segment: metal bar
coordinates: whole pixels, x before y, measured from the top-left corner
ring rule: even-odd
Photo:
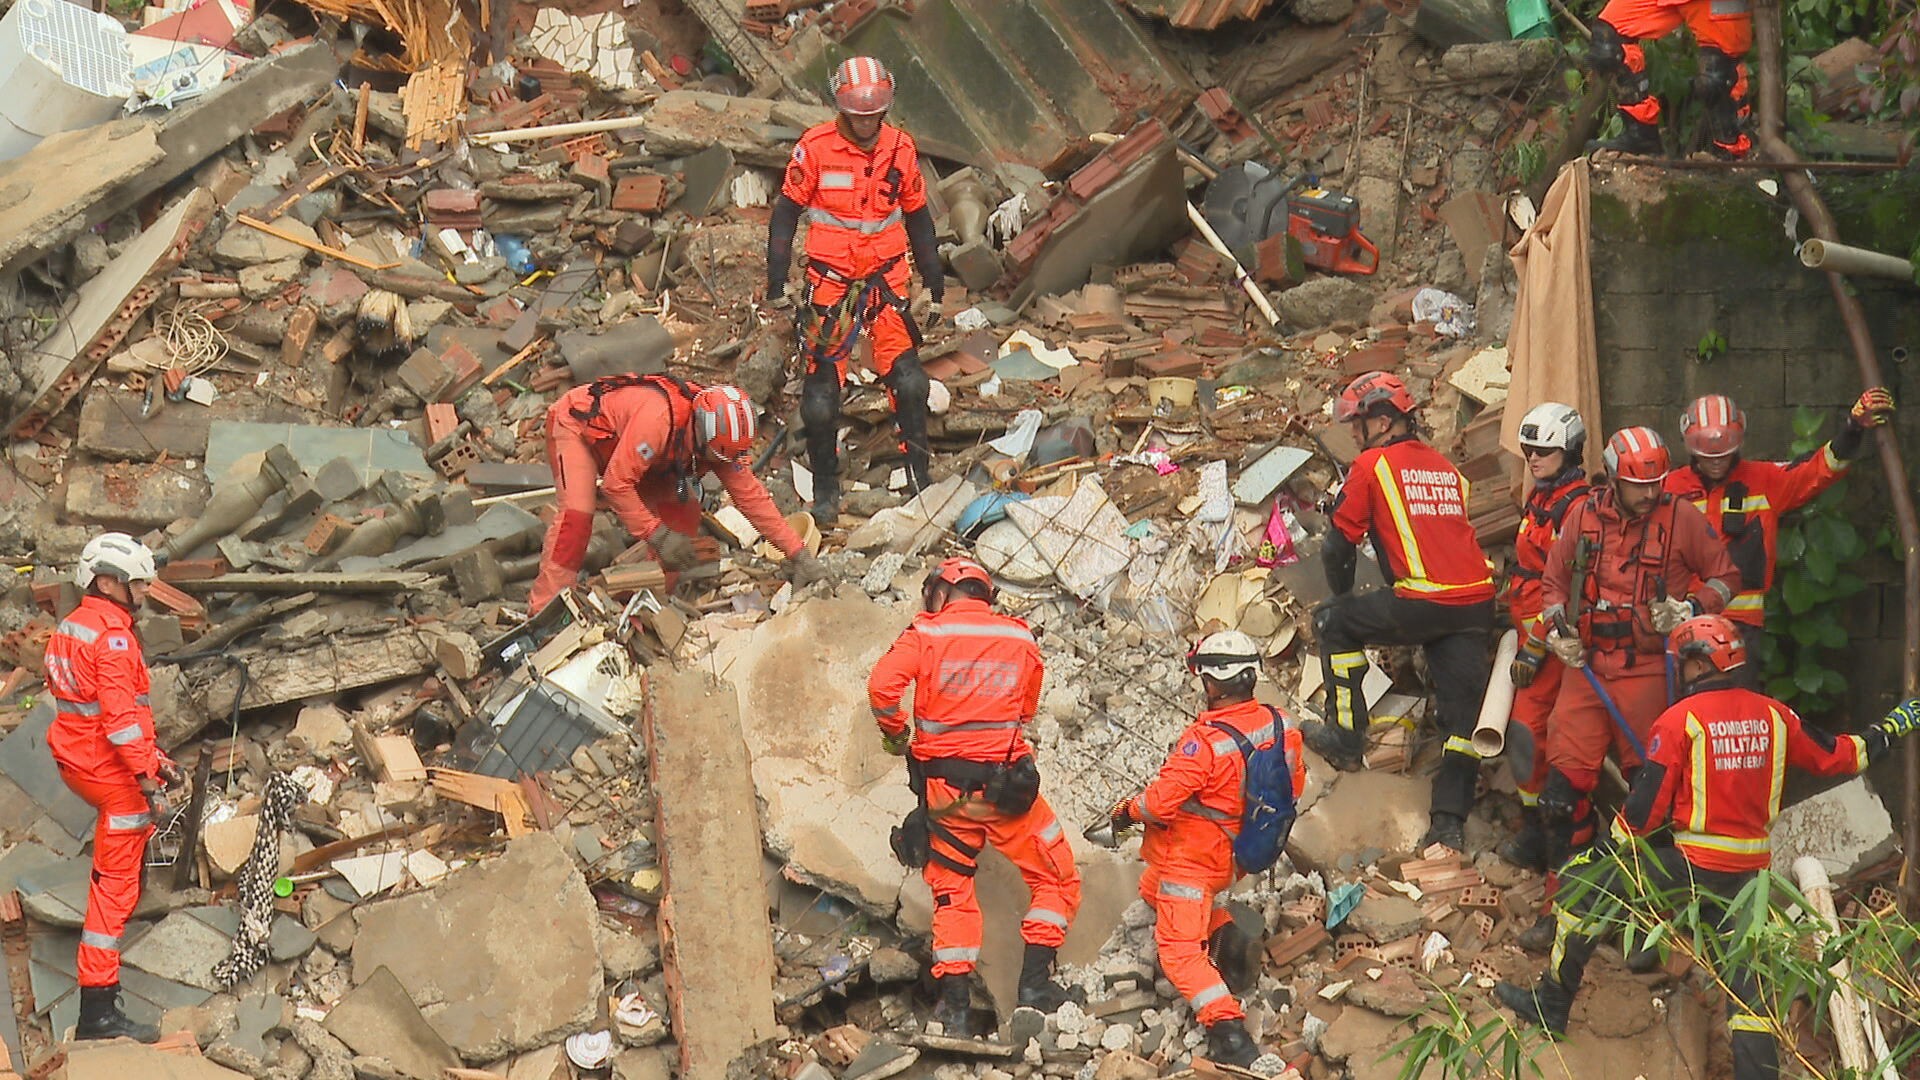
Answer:
[[[1916,516],[1912,487],[1892,425],[1883,425],[1877,430],[1876,443],[1893,509],[1904,562],[1904,636],[1902,656],[1903,690],[1908,697],[1920,696],[1920,559],[1920,517]],[[1798,162],[1798,154],[1783,137],[1784,94],[1779,0],[1760,0],[1754,19],[1754,49],[1758,71],[1758,143],[1772,161]],[[1828,270],[1828,283],[1845,325],[1864,387],[1886,386],[1862,305],[1849,291],[1845,276]],[[1783,183],[1814,236],[1825,241],[1839,241],[1836,222],[1805,171],[1791,169],[1781,173]],[[1910,860],[1920,851],[1920,742],[1904,739],[1902,749],[1905,852]],[[1920,896],[1920,876],[1908,870],[1900,881],[1905,910],[1911,915]]]

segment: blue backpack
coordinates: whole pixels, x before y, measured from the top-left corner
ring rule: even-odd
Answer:
[[[1232,849],[1235,862],[1244,873],[1263,873],[1275,864],[1284,849],[1297,814],[1291,766],[1287,758],[1283,725],[1279,712],[1271,709],[1275,738],[1267,748],[1257,748],[1237,729],[1219,720],[1210,724],[1230,736],[1245,761],[1242,790],[1243,806],[1239,832],[1233,839]]]

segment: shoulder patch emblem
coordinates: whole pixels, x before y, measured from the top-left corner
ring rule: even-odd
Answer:
[[[127,651],[132,646],[129,636],[121,634],[107,636],[106,645],[110,650],[119,651]]]
[[[1661,735],[1655,734],[1647,746],[1647,753],[1650,758],[1657,754],[1661,748]]]
[[[805,159],[805,154],[804,145],[800,143],[796,143],[793,151],[791,160],[796,163],[802,163]]]
[[[651,462],[655,456],[655,452],[649,443],[643,441],[637,444],[636,448],[636,452],[643,461]]]
[[[1197,755],[1199,748],[1199,742],[1193,739],[1189,739],[1182,743],[1179,751],[1182,756],[1192,757]]]

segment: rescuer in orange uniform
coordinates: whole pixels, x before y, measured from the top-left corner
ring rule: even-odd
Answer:
[[[1303,723],[1304,743],[1338,769],[1360,769],[1370,717],[1361,684],[1368,667],[1364,644],[1423,645],[1438,701],[1438,723],[1448,738],[1432,788],[1431,825],[1421,847],[1437,842],[1464,851],[1464,821],[1471,808],[1479,761],[1470,738],[1488,679],[1487,636],[1494,619],[1492,571],[1466,513],[1468,482],[1449,460],[1415,435],[1413,399],[1402,381],[1388,372],[1368,372],[1353,380],[1336,399],[1335,418],[1349,423],[1362,450],[1349,468],[1322,551],[1332,598],[1315,610],[1331,724]],[[1370,537],[1392,589],[1352,595],[1358,544]]]
[[[919,491],[930,483],[927,431],[929,382],[918,355],[921,333],[910,312],[908,251],[938,311],[945,285],[934,226],[913,137],[883,121],[894,100],[894,77],[877,59],[856,56],[839,65],[829,84],[840,115],[808,129],[797,142],[772,211],[768,242],[767,301],[777,309],[785,307],[794,232],[803,215],[809,226],[805,254],[806,303],[811,317],[800,321],[807,365],[801,404],[814,487],[813,515],[824,526],[837,520],[839,492],[837,434],[846,367],[861,331],[871,336],[874,369],[891,397],[911,484]]]
[[[1662,153],[1659,123],[1663,105],[1653,92],[1641,40],[1662,38],[1684,25],[1691,31],[1699,51],[1698,73],[1694,83],[1694,97],[1703,102],[1707,131],[1716,154],[1729,158],[1743,158],[1752,147],[1743,125],[1750,112],[1748,67],[1742,60],[1753,42],[1749,0],[1608,0],[1593,24],[1589,47],[1589,62],[1597,76],[1613,79],[1625,129],[1619,138],[1598,144],[1598,148],[1654,156]]]
[[[1242,820],[1246,758],[1234,733],[1256,750],[1284,738],[1296,797],[1304,790],[1305,774],[1299,731],[1286,728],[1281,712],[1253,700],[1261,659],[1259,647],[1243,633],[1225,630],[1205,637],[1188,657],[1188,669],[1200,679],[1207,706],[1178,738],[1155,779],[1140,794],[1121,800],[1110,813],[1116,840],[1138,823],[1147,825],[1141,853],[1147,866],[1138,891],[1156,913],[1155,940],[1160,967],[1207,1030],[1208,1059],[1244,1068],[1260,1056],[1244,1024],[1245,1013],[1214,958],[1239,955],[1244,944],[1226,939],[1239,934],[1224,908],[1212,902],[1240,876],[1233,858],[1233,838]],[[1239,973],[1249,984],[1257,969]]]
[[[1632,426],[1613,433],[1603,454],[1608,481],[1568,509],[1542,575],[1544,610],[1531,629],[1528,650],[1533,656],[1549,651],[1580,674],[1563,675],[1547,736],[1548,775],[1537,802],[1552,839],[1553,862],[1593,840],[1590,797],[1610,746],[1625,772],[1637,767],[1653,721],[1671,702],[1664,636],[1691,615],[1721,612],[1732,595],[1737,572],[1700,511],[1660,489],[1671,465],[1666,446],[1652,429]],[[1571,595],[1576,562],[1584,563],[1580,594]]]
[[[1511,620],[1522,641],[1531,642],[1530,631],[1544,606],[1541,581],[1548,553],[1572,504],[1587,493],[1589,485],[1582,463],[1587,433],[1582,417],[1571,406],[1550,401],[1528,410],[1519,427],[1519,441],[1533,484],[1526,501],[1515,541],[1515,566],[1509,578],[1506,593]],[[1544,665],[1545,649],[1536,645],[1517,655],[1510,672],[1516,688],[1509,723],[1522,725],[1532,736],[1532,767],[1526,780],[1517,785],[1523,808],[1523,829],[1499,848],[1498,853],[1510,862],[1531,869],[1548,869],[1549,842],[1536,805],[1547,777],[1546,744],[1549,717],[1561,683],[1561,665]]]
[[[1659,890],[1699,890],[1703,913],[1728,934],[1732,921],[1725,907],[1770,860],[1769,829],[1778,814],[1788,766],[1823,776],[1856,775],[1885,754],[1893,741],[1920,728],[1920,699],[1906,701],[1861,734],[1834,735],[1805,725],[1789,706],[1744,686],[1740,671],[1747,658],[1743,639],[1732,623],[1720,615],[1705,615],[1686,620],[1673,630],[1670,643],[1685,696],[1659,716],[1652,728],[1646,763],[1637,773],[1615,825],[1616,835],[1646,838],[1652,845],[1611,853],[1590,852],[1569,868],[1566,894],[1578,897],[1562,913],[1547,970],[1531,989],[1501,982],[1495,993],[1516,1014],[1557,1034],[1564,1034],[1571,1004],[1600,935],[1622,924],[1618,898],[1635,893],[1636,878]],[[1765,1019],[1754,1011],[1755,989],[1750,973],[1736,969],[1722,973],[1731,992],[1746,1008],[1730,1007],[1733,1074],[1736,1080],[1771,1080],[1778,1075],[1778,1045]]]
[[[786,566],[796,585],[808,585],[827,576],[825,568],[804,546],[751,469],[749,459],[757,422],[752,402],[734,386],[701,387],[666,375],[615,375],[571,388],[550,406],[547,416],[547,454],[555,485],[556,514],[545,538],[540,568],[529,597],[529,612],[536,613],[577,579],[591,538],[595,508],[602,495],[630,534],[648,541],[664,569],[684,570],[698,559],[691,541],[701,522],[700,479],[708,471],[716,475],[748,521],[787,556]]]
[[[85,594],[79,605],[61,621],[48,641],[44,666],[56,713],[48,734],[48,746],[63,782],[98,811],[93,840],[93,868],[76,963],[81,1002],[75,1037],[83,1039],[127,1037],[150,1044],[159,1038],[157,1028],[129,1019],[118,1007],[121,936],[140,898],[145,846],[169,808],[164,789],[182,779],[176,766],[157,746],[149,696],[149,675],[133,625],[133,613],[144,601],[148,584],[157,577],[153,552],[122,533],[103,533],[84,546],[74,577]]]
[[[1665,490],[1699,508],[1724,541],[1739,575],[1738,587],[1724,614],[1741,628],[1750,649],[1763,621],[1764,597],[1773,584],[1780,517],[1809,503],[1841,477],[1850,462],[1864,453],[1866,432],[1889,421],[1895,408],[1891,395],[1883,386],[1866,390],[1853,405],[1842,431],[1822,448],[1788,462],[1747,460],[1740,455],[1745,433],[1745,415],[1726,395],[1706,395],[1694,401],[1682,417],[1682,439],[1693,458],[1689,467],[1672,471],[1664,482]]]
[[[1039,772],[1022,730],[1036,713],[1044,671],[1038,646],[1026,622],[991,610],[995,589],[987,572],[971,558],[945,559],[927,577],[922,592],[922,610],[877,663],[868,682],[870,705],[887,752],[906,755],[925,836],[918,863],[932,895],[933,975],[940,989],[934,1017],[952,1037],[969,1037],[970,977],[979,956],[983,926],[973,880],[980,851],[990,844],[1017,867],[1032,895],[1019,928],[1025,947],[1017,1004],[1051,1013],[1069,997],[1052,979],[1054,960],[1081,902],[1080,876],[1059,820],[1039,791]],[[912,727],[901,714],[903,695],[910,684],[914,689]]]

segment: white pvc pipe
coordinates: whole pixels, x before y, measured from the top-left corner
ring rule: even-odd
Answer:
[[[1823,270],[1849,275],[1883,277],[1915,283],[1915,270],[1913,264],[1907,259],[1845,244],[1812,238],[1802,242],[1799,255],[1803,265],[1811,269]]]
[[[1503,750],[1516,689],[1512,680],[1511,666],[1518,652],[1518,636],[1516,630],[1508,629],[1499,640],[1489,682],[1471,738],[1474,749],[1484,759],[1498,756]]]
[[[1843,957],[1829,969],[1839,982],[1829,1007],[1837,1051],[1843,1065],[1855,1075],[1876,1078],[1887,1077],[1886,1059],[1875,1054],[1869,1044],[1872,1035],[1879,1034],[1870,1006],[1855,993],[1849,981],[1851,963]],[[1816,936],[1816,944],[1823,944],[1828,936],[1839,932],[1831,884],[1821,861],[1813,856],[1802,856],[1793,861],[1792,870],[1801,890],[1813,907],[1822,929]]]
[[[1189,201],[1184,204],[1190,221],[1201,234],[1211,248],[1228,259],[1232,264],[1237,282],[1271,326],[1278,324],[1279,318],[1275,310],[1243,266],[1206,220],[1200,211]]]
[[[628,116],[548,125],[468,135],[468,140],[474,144],[484,146],[502,143],[533,140],[558,136],[579,135],[619,130],[640,126],[646,122],[645,116]]]

